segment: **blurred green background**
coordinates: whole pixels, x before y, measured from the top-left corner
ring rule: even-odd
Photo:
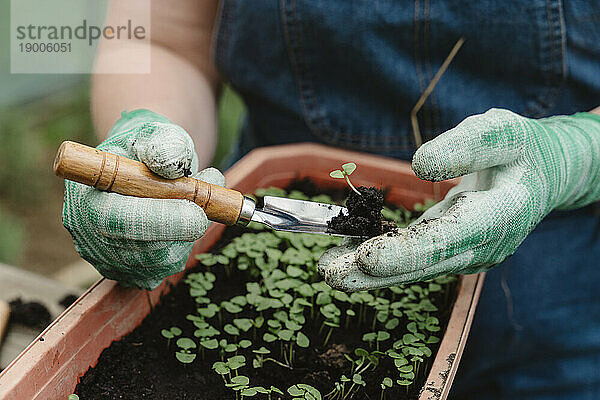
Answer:
[[[92,125],[90,113],[88,75],[48,75],[10,74],[9,36],[10,22],[10,0],[0,0],[0,229],[0,262],[18,266],[51,276],[63,267],[78,260],[68,233],[63,227],[61,220],[63,184],[52,172],[52,162],[59,144],[65,140],[73,140],[96,146],[97,140]],[[237,138],[244,113],[243,103],[233,90],[224,86],[219,99],[219,142],[213,165],[221,167]]]

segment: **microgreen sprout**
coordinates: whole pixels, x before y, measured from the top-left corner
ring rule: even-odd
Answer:
[[[321,400],[322,396],[320,392],[312,386],[305,384],[300,383],[292,386],[287,389],[288,393],[293,396],[293,400]]]
[[[385,377],[382,381],[381,385],[380,383],[381,391],[380,400],[384,400],[385,396],[385,391],[387,388],[391,388],[393,386],[393,382],[391,378],[387,377]]]
[[[169,347],[171,339],[182,334],[182,330],[180,328],[176,327],[172,327],[169,329],[164,329],[161,331],[161,335],[166,338],[167,338],[167,347]]]
[[[240,392],[245,389],[249,387],[249,383],[250,381],[248,377],[241,375],[236,376],[232,377],[230,383],[225,384],[227,385],[225,386],[230,388],[236,392],[236,399],[240,398],[238,397],[238,392]]]
[[[230,376],[231,369],[230,371],[230,369],[225,362],[219,361],[213,364],[212,368],[217,374],[221,375],[226,385],[228,382],[225,376]]]
[[[191,351],[197,347],[197,345],[192,339],[183,337],[177,340],[177,345],[180,349],[175,353],[177,360],[184,364],[188,364],[194,361],[196,354]]]
[[[357,166],[355,163],[351,162],[343,164],[342,165],[340,170],[334,170],[329,173],[330,177],[337,179],[345,179],[348,184],[353,191],[360,195],[362,194],[354,187],[350,180],[349,176],[356,170]]]

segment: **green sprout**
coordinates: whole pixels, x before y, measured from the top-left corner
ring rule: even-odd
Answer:
[[[352,380],[352,384],[349,390],[348,395],[350,395],[355,385],[358,385],[364,387],[366,386],[366,382],[365,382],[360,374],[354,374]]]
[[[184,364],[188,364],[194,361],[196,354],[191,351],[197,347],[197,345],[192,339],[183,337],[177,340],[177,345],[180,349],[175,353],[177,360]]]
[[[347,382],[348,382],[352,381],[344,375],[342,374],[339,381],[334,383],[334,389],[325,396],[326,398],[331,399],[342,399],[342,400],[346,398],[345,387]]]
[[[380,383],[381,391],[380,400],[384,400],[385,396],[385,391],[387,388],[391,388],[393,386],[393,382],[391,378],[387,377],[383,379],[381,385]]]
[[[238,397],[238,392],[240,392],[245,389],[249,387],[249,382],[250,382],[248,377],[241,375],[236,376],[232,377],[230,383],[225,384],[227,385],[225,386],[230,388],[236,392],[236,400]]]
[[[221,339],[219,342],[220,351],[219,351],[221,359],[224,360],[224,357],[226,353],[236,353],[238,350],[239,346],[236,344],[232,343],[228,343],[226,339]]]
[[[69,396],[68,394],[67,400],[79,400],[79,396],[76,394],[70,394]]]
[[[253,366],[255,369],[263,367],[264,363],[266,360],[265,355],[266,355],[270,354],[270,350],[269,350],[263,346],[259,349],[255,349],[251,351],[256,355],[256,356],[253,361]]]
[[[356,170],[357,166],[355,163],[351,162],[343,164],[342,165],[340,170],[334,170],[329,173],[330,177],[337,179],[345,179],[348,184],[353,191],[360,195],[362,194],[354,187],[350,180],[349,176]]]
[[[298,346],[304,348],[308,348],[310,344],[310,339],[303,333],[302,332],[298,332],[296,338],[296,342]]]
[[[293,396],[293,400],[321,400],[322,396],[320,392],[312,386],[305,384],[300,383],[292,386],[287,389],[288,393]]]
[[[220,334],[220,331],[219,331],[206,322],[202,320],[198,321],[194,321],[193,324],[198,328],[194,333],[194,337],[208,338],[216,336]]]
[[[253,388],[257,391],[257,393],[267,394],[268,396],[268,400],[272,400],[272,393],[276,393],[281,395],[285,394],[279,389],[271,385],[269,389],[259,386],[256,387]]]
[[[237,374],[237,370],[242,367],[246,365],[246,360],[244,356],[242,355],[239,355],[228,358],[226,364],[229,369]]]
[[[169,329],[165,329],[161,330],[161,335],[164,337],[168,339],[167,346],[169,347],[171,339],[182,334],[182,330],[179,328],[174,326]]]
[[[218,348],[219,345],[217,339],[212,339],[204,338],[206,339],[201,339],[200,343],[202,347],[207,349],[212,350]]]
[[[293,369],[288,365],[284,364],[273,358],[264,357],[272,352],[263,346],[259,349],[255,349],[251,351],[256,355],[253,361],[253,366],[255,369],[262,368],[265,362],[272,362],[280,366],[290,369]]]
[[[226,375],[230,377],[230,373],[231,371],[230,369],[225,362],[219,361],[213,364],[212,368],[217,374],[221,375],[221,376],[224,381],[226,385],[228,382],[225,376],[227,376]]]

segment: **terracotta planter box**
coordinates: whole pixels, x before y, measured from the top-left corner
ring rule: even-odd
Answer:
[[[95,365],[101,352],[112,343],[132,331],[151,312],[151,303],[155,305],[169,288],[166,282],[152,292],[122,288],[113,281],[101,279],[88,290],[29,345],[0,375],[0,399],[35,399],[39,400],[64,399],[73,392],[78,380],[90,367]],[[408,163],[395,160],[312,144],[296,144],[255,150],[226,172],[228,186],[244,192],[251,192],[256,188],[272,186],[284,186],[294,179],[308,177],[318,184],[331,186],[339,183],[329,178],[328,172],[339,167],[340,162],[354,161],[359,164],[358,173],[353,178],[354,184],[390,187],[388,196],[391,202],[410,208],[416,203],[428,198],[440,199],[454,183],[445,182],[435,186],[416,178]],[[483,274],[461,276],[458,286],[458,294],[449,322],[425,385],[419,399],[446,399],[464,348],[484,278]],[[196,243],[187,266],[195,264],[193,255],[208,250],[219,238],[225,226],[213,224],[205,236]],[[180,273],[167,279],[171,283],[176,283],[184,274]]]

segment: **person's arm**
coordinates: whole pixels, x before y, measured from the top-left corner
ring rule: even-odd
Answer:
[[[95,127],[101,139],[105,138],[113,125],[120,117],[122,112],[138,109],[147,109],[163,115],[186,130],[193,138],[201,167],[208,165],[212,158],[216,144],[216,115],[215,94],[218,83],[218,75],[210,60],[211,37],[217,9],[217,0],[181,0],[177,1],[152,1],[151,26],[151,74],[95,74],[92,79],[92,111]],[[107,63],[137,63],[144,49],[142,44],[123,44],[120,48],[100,46],[96,62],[97,66]],[[135,15],[144,5],[131,1],[123,2],[113,1],[110,7],[108,21],[120,15],[135,21]]]
[[[152,1],[151,44],[130,44],[125,41],[106,41],[101,44],[96,65],[99,71],[118,63],[130,67],[143,67],[135,64],[148,61],[142,57],[151,45],[151,74],[97,75],[93,77],[92,109],[94,121],[100,136],[104,139],[98,149],[143,162],[150,170],[164,178],[173,179],[186,175],[215,185],[225,185],[225,179],[217,169],[209,168],[196,172],[211,161],[216,141],[215,93],[218,80],[216,72],[210,63],[209,54],[216,4],[208,0]],[[140,198],[105,192],[66,179],[63,223],[72,235],[76,250],[104,276],[118,281],[123,285],[146,289],[156,288],[165,277],[182,271],[195,241],[204,234],[210,222],[201,207],[188,200]],[[127,20],[141,20],[139,14],[147,4],[136,4],[139,0],[113,1],[109,11],[108,23]]]
[[[594,109],[589,112],[595,114],[600,115],[600,107],[598,107]]]

